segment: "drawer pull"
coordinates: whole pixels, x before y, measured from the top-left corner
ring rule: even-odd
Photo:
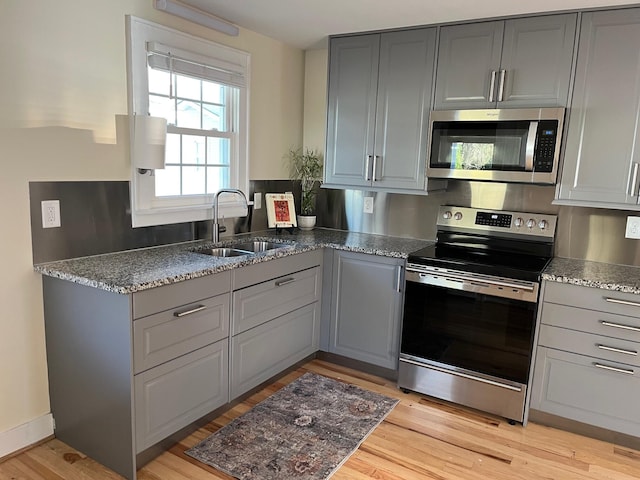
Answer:
[[[605,326],[622,329],[628,330],[636,332],[640,332],[640,327],[638,327],[627,325],[610,322],[602,320],[600,323]]]
[[[178,312],[174,312],[173,316],[181,318],[182,317],[195,313],[205,310],[207,307],[204,305],[198,305],[200,306],[187,310]]]
[[[289,277],[275,282],[275,286],[278,287],[282,286],[295,282],[295,278],[293,277]]]
[[[607,297],[605,297],[605,301],[611,303],[625,305],[629,306],[640,307],[640,302],[635,302],[631,301],[623,300]]]
[[[594,366],[598,368],[615,372],[629,375],[633,375],[634,374],[634,370],[630,369],[626,369],[614,367],[598,363],[593,363]]]
[[[596,344],[597,348],[604,350],[628,355],[637,356],[639,352],[630,350],[622,349],[614,347],[610,347],[605,345],[600,344]]]

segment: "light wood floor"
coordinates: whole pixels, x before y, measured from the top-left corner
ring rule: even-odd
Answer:
[[[640,452],[626,448],[530,423],[527,427],[509,425],[504,419],[439,402],[414,394],[403,394],[389,381],[319,360],[314,360],[254,395],[161,455],[138,472],[139,480],[207,480],[232,478],[186,456],[183,452],[306,371],[311,371],[398,398],[402,400],[387,418],[336,473],[333,478],[337,480],[404,480],[427,479],[450,480],[509,480],[542,479],[572,480],[589,479],[624,480],[640,479]],[[61,442],[53,439],[0,463],[0,479],[60,480],[121,479],[117,475]]]

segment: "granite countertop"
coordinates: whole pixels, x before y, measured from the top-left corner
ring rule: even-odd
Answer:
[[[591,287],[640,295],[640,267],[611,264],[567,258],[554,258],[541,275],[544,280],[562,283]]]
[[[267,261],[324,247],[390,257],[405,258],[412,252],[434,243],[430,241],[323,229],[316,229],[311,231],[298,231],[293,234],[285,233],[278,235],[273,231],[256,232],[224,238],[215,246],[227,246],[249,239],[264,240],[285,243],[286,247],[252,255],[222,258],[202,254],[195,251],[213,247],[213,243],[209,241],[197,241],[79,258],[34,265],[35,271],[45,275],[121,294],[128,294],[220,272]]]

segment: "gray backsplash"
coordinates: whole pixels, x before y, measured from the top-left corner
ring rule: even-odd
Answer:
[[[552,205],[555,187],[459,181],[450,181],[446,191],[425,196],[382,193],[353,190],[320,189],[317,198],[318,225],[328,228],[433,240],[436,235],[435,224],[438,207],[443,204],[484,208],[557,214],[559,218],[556,242],[556,256],[566,257],[621,264],[640,265],[640,245],[638,241],[624,238],[626,219],[633,212],[577,207],[561,207]],[[196,222],[135,229],[131,227],[129,183],[124,181],[91,181],[87,182],[30,182],[33,262],[40,263],[63,259],[207,238],[211,237],[210,222]],[[267,230],[267,221],[264,194],[292,191],[299,207],[300,183],[287,180],[250,181],[249,199],[253,199],[254,192],[263,193],[263,206],[258,210],[250,209],[248,218],[226,219],[227,232],[224,236],[247,231]],[[60,199],[62,227],[43,230],[41,224],[40,201]],[[374,197],[373,214],[363,214],[363,203],[366,196]]]

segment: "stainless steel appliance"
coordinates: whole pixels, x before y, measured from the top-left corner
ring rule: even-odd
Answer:
[[[437,241],[434,245],[413,253],[408,257],[398,386],[523,422],[530,374],[541,272],[552,257],[557,216],[517,212],[495,211],[445,206],[439,209]]]
[[[531,109],[512,109],[433,111],[430,116],[430,138],[427,174],[429,178],[443,178],[544,184],[555,184],[558,171],[558,164],[565,112],[565,108],[535,108]]]

